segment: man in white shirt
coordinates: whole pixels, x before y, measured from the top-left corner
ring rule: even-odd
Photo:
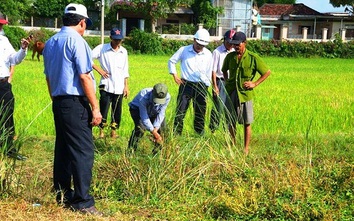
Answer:
[[[199,29],[194,36],[194,42],[190,45],[181,47],[169,60],[168,63],[169,73],[173,76],[174,80],[179,87],[179,90],[177,100],[176,115],[174,121],[174,129],[176,134],[181,135],[183,128],[183,121],[191,100],[193,100],[194,110],[195,115],[194,120],[194,128],[195,132],[201,135],[204,133],[204,129],[206,108],[208,88],[211,84],[212,62],[212,53],[205,46],[210,42],[210,33],[205,29]],[[178,77],[176,67],[177,62],[181,62],[181,77]]]
[[[129,74],[128,69],[128,54],[126,49],[122,46],[123,36],[121,30],[117,28],[112,28],[110,36],[111,42],[106,44],[99,45],[92,50],[92,58],[99,60],[101,68],[94,64],[93,63],[93,68],[101,74],[101,79],[99,87],[100,91],[100,109],[103,117],[102,122],[99,126],[100,128],[100,138],[104,138],[104,128],[107,124],[107,117],[110,105],[111,105],[111,121],[110,125],[112,138],[117,138],[116,130],[120,127],[122,111],[122,105],[123,97],[127,98],[129,94],[128,83]]]
[[[18,150],[13,147],[13,139],[15,135],[15,127],[13,117],[15,100],[12,91],[12,86],[10,83],[11,79],[11,75],[10,68],[22,62],[25,57],[27,53],[27,49],[29,42],[25,39],[21,39],[21,49],[16,52],[12,45],[10,43],[7,37],[0,35],[0,98],[0,126],[1,124],[0,132],[1,136],[0,141],[0,146],[1,148],[5,146],[6,152],[8,156],[18,160],[25,160],[27,157],[18,154]],[[3,25],[9,24],[8,22],[0,12],[0,32],[2,32]]]

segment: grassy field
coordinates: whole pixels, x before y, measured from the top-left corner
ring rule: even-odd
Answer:
[[[203,137],[196,136],[192,129],[192,111],[188,111],[182,136],[175,137],[168,132],[162,152],[154,157],[151,153],[153,146],[147,137],[142,140],[139,150],[132,155],[126,155],[125,151],[133,125],[126,105],[140,89],[162,82],[168,85],[172,100],[167,111],[167,124],[172,125],[176,103],[177,87],[167,69],[168,56],[130,55],[130,96],[123,103],[123,118],[118,139],[95,139],[97,149],[92,188],[98,207],[108,215],[104,218],[86,217],[56,206],[51,189],[54,131],[50,100],[43,72],[43,62],[32,61],[29,57],[16,67],[13,88],[16,100],[15,119],[18,142],[22,147],[21,152],[30,157],[26,162],[14,162],[1,158],[1,169],[12,166],[11,187],[1,194],[0,209],[0,220],[350,220],[354,215],[354,168],[353,163],[354,129],[353,60],[334,59],[312,59],[264,58],[272,70],[271,76],[256,89],[256,97],[254,101],[255,115],[250,151],[247,157],[243,155],[242,127],[238,128],[237,146],[232,146],[227,132],[221,128],[214,135],[207,130]],[[208,107],[207,124],[212,103]],[[94,128],[94,136],[98,137],[98,129]]]

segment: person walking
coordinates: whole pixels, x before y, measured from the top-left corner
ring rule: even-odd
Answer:
[[[52,107],[56,134],[54,156],[53,180],[57,203],[83,213],[97,215],[104,215],[96,209],[94,199],[89,193],[92,176],[92,171],[94,159],[94,148],[92,132],[92,126],[98,126],[101,122],[102,118],[95,92],[95,81],[92,72],[92,64],[91,49],[83,37],[86,27],[91,25],[93,21],[88,17],[85,5],[70,3],[65,8],[63,18],[63,26],[60,31],[50,38],[46,43],[43,51],[44,63],[44,71],[46,78],[49,92],[53,102]],[[73,190],[72,185],[71,181],[73,181]]]
[[[134,98],[129,104],[129,108],[131,116],[134,122],[134,130],[133,130],[129,140],[128,149],[132,150],[136,150],[138,147],[138,143],[143,134],[145,130],[149,131],[152,135],[156,146],[155,145],[154,151],[156,154],[157,148],[162,144],[163,140],[161,133],[165,126],[165,114],[166,110],[171,98],[166,85],[162,83],[158,83],[152,88],[146,88],[141,90]]]
[[[234,48],[231,42],[233,35],[237,32],[232,29],[225,32],[223,39],[223,43],[214,50],[212,55],[213,57],[212,75],[213,95],[213,99],[214,105],[211,111],[209,128],[213,133],[219,126],[221,119],[224,119],[224,107],[226,103],[226,93],[224,83],[224,77],[221,69],[225,58],[228,53],[234,51]]]
[[[123,97],[127,98],[129,94],[128,81],[129,76],[128,67],[128,51],[121,45],[123,41],[123,36],[121,30],[117,28],[113,28],[110,33],[111,42],[106,44],[102,44],[95,47],[92,52],[93,59],[98,59],[100,64],[101,68],[94,64],[93,63],[93,68],[99,72],[102,77],[99,85],[100,99],[100,108],[102,115],[102,121],[100,125],[100,138],[104,138],[104,128],[106,125],[109,108],[111,104],[111,122],[110,126],[112,139],[117,137],[116,130],[120,128],[122,112],[122,107]]]
[[[210,33],[205,29],[199,29],[195,34],[193,44],[179,48],[179,50],[169,59],[168,64],[169,73],[173,76],[175,82],[179,87],[177,99],[176,113],[174,121],[174,131],[178,136],[182,133],[185,115],[191,100],[193,100],[194,114],[194,129],[196,133],[202,135],[204,132],[205,118],[207,103],[207,98],[208,88],[211,84],[212,62],[212,53],[205,46],[209,44],[210,40]],[[176,64],[180,62],[181,77],[177,76]]]
[[[0,99],[0,135],[1,133],[0,142],[0,147],[3,148],[5,154],[9,157],[11,157],[17,160],[26,160],[26,157],[18,153],[18,150],[13,146],[13,142],[15,135],[15,126],[13,117],[15,105],[15,99],[12,90],[12,85],[11,83],[14,66],[22,62],[26,55],[29,42],[27,39],[21,39],[21,48],[16,52],[12,45],[10,43],[8,39],[4,34],[0,34]],[[0,13],[0,33],[4,33],[3,30],[3,26],[9,23],[4,17],[2,13]]]
[[[246,35],[242,32],[238,32],[233,35],[231,43],[235,46],[235,51],[230,53],[225,57],[222,69],[225,81],[225,87],[230,99],[227,103],[227,107],[229,112],[229,131],[233,142],[236,143],[235,137],[236,133],[236,123],[243,124],[244,126],[244,153],[248,155],[251,136],[251,125],[254,120],[252,100],[254,96],[254,89],[262,83],[271,73],[270,69],[259,55],[246,49]],[[255,79],[257,73],[259,73],[261,77]]]

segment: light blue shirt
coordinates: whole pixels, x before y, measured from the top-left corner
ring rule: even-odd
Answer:
[[[181,47],[169,60],[168,63],[169,74],[177,74],[176,65],[180,60],[181,64],[181,78],[193,82],[203,82],[206,86],[210,86],[211,82],[212,68],[212,53],[208,49],[204,47],[202,51],[198,53],[193,49],[193,44]]]
[[[49,81],[52,96],[70,95],[85,96],[80,80],[80,74],[90,73],[93,81],[95,87],[94,78],[92,72],[92,66],[91,49],[87,43],[77,31],[69,27],[63,26],[60,32],[57,33],[46,42],[43,52],[44,64],[44,72]]]
[[[160,128],[162,123],[165,118],[165,113],[168,105],[170,101],[171,97],[169,93],[167,93],[166,98],[166,103],[164,104],[155,104],[153,101],[153,88],[145,88],[140,91],[129,104],[128,104],[130,108],[134,109],[138,109],[140,114],[140,118],[143,124],[146,128],[148,130],[151,132],[155,128]],[[154,123],[150,121],[150,117],[153,117],[156,116]]]

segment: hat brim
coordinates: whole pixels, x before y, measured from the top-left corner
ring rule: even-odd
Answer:
[[[209,42],[202,41],[198,39],[196,39],[196,42],[201,45],[205,46],[209,44]]]
[[[166,102],[166,98],[153,98],[154,103],[159,104],[165,104]]]
[[[123,36],[116,36],[112,35],[114,36],[111,35],[110,37],[115,40],[119,40],[123,39]]]
[[[242,43],[244,41],[240,40],[233,40],[229,42],[232,44],[233,44],[237,45]]]
[[[86,25],[89,26],[87,27],[92,26],[93,23],[91,19],[90,18],[86,18]]]
[[[8,24],[8,21],[4,19],[0,19],[0,24]]]
[[[228,38],[224,38],[225,41],[231,44],[232,44],[232,39]]]

